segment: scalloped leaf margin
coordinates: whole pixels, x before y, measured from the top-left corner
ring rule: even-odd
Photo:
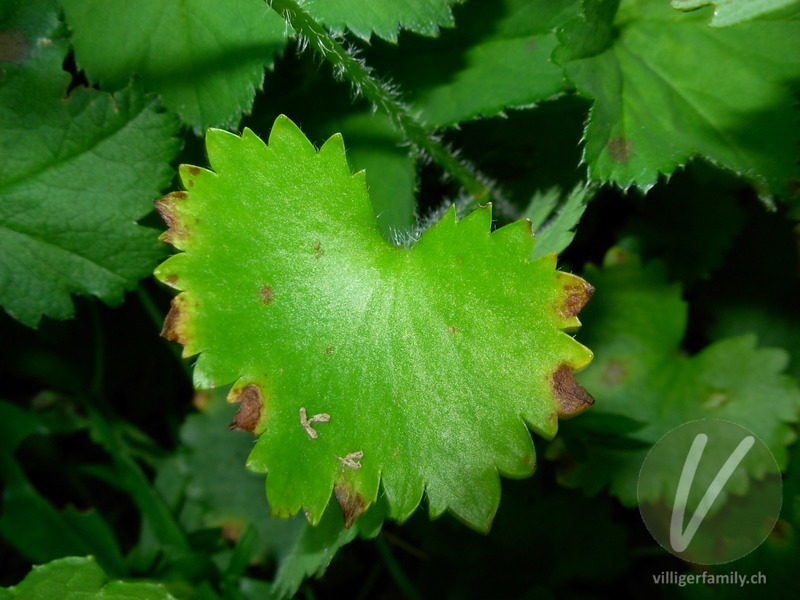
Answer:
[[[408,519],[426,493],[432,517],[448,509],[472,527],[487,531],[500,500],[499,474],[525,477],[535,469],[535,452],[528,428],[549,439],[556,433],[559,418],[579,413],[593,402],[576,382],[573,373],[591,361],[592,353],[565,332],[581,325],[576,316],[594,290],[583,279],[557,270],[555,253],[530,261],[534,241],[529,220],[522,220],[491,232],[491,206],[481,207],[459,221],[453,208],[410,249],[393,246],[381,237],[366,189],[364,172],[350,174],[341,135],[332,136],[318,151],[287,117],[278,117],[266,145],[249,129],[241,137],[218,130],[208,131],[207,145],[212,171],[192,166],[180,167],[185,192],[173,192],[156,203],[169,228],[162,237],[182,251],[157,268],[157,277],[180,291],[166,320],[163,335],[184,345],[184,356],[199,355],[194,372],[195,386],[206,389],[235,381],[228,399],[241,404],[231,426],[260,435],[247,467],[268,474],[267,497],[275,516],[290,516],[304,509],[312,525],[319,522],[332,495],[339,501],[348,526],[383,494],[392,518]]]

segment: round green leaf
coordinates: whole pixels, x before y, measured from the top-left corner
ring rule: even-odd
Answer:
[[[273,513],[284,517],[305,509],[312,523],[319,522],[333,492],[343,508],[348,526],[377,498],[381,483],[392,517],[403,520],[414,511],[426,491],[431,514],[437,515],[448,509],[477,529],[488,528],[499,501],[499,473],[517,478],[530,474],[536,462],[528,427],[548,438],[556,433],[558,416],[574,415],[592,402],[572,374],[589,362],[592,354],[562,330],[579,326],[576,316],[593,289],[579,277],[556,271],[555,254],[529,261],[534,242],[529,221],[519,221],[491,233],[491,206],[482,207],[458,222],[453,208],[410,249],[393,246],[381,237],[366,189],[364,172],[350,174],[341,136],[332,136],[318,152],[289,118],[277,118],[267,146],[248,129],[241,137],[217,130],[210,131],[206,142],[213,172],[185,165],[180,172],[187,192],[174,192],[157,203],[170,228],[164,237],[182,251],[157,269],[158,278],[184,292],[176,297],[163,334],[185,345],[184,356],[200,354],[195,367],[196,387],[216,387],[236,380],[228,399],[242,403],[232,425],[261,435],[247,463],[253,469],[269,473],[267,494]]]

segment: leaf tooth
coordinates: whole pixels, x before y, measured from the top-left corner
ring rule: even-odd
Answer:
[[[390,470],[386,471],[382,482],[383,488],[392,519],[400,523],[404,522],[416,511],[422,500],[426,486],[420,474],[414,473],[400,472],[400,469],[390,469],[393,465],[389,464]]]
[[[154,204],[156,209],[159,213],[165,223],[171,228],[179,224],[179,216],[177,206],[180,201],[185,200],[189,195],[183,191],[175,191],[154,200]]]
[[[581,324],[577,319],[577,315],[584,307],[593,295],[595,288],[582,278],[572,274],[560,271],[556,271],[556,281],[560,287],[557,305],[557,311],[558,315],[567,321],[569,326],[577,326]]]
[[[316,155],[316,149],[295,123],[285,115],[281,114],[276,119],[272,127],[268,140],[268,146],[284,155],[289,156],[297,155],[310,157]]]
[[[487,203],[486,205],[482,205],[472,211],[457,223],[461,229],[462,235],[478,235],[482,233],[488,234],[491,230],[492,216],[492,203]]]
[[[573,366],[566,363],[562,363],[551,376],[551,383],[557,403],[556,409],[558,418],[567,418],[572,417],[582,412],[594,403],[594,399],[586,391],[575,379]]]
[[[346,150],[343,137],[340,133],[335,133],[326,140],[319,151],[319,155],[323,157],[327,157],[329,156],[341,164],[341,158],[345,157]],[[350,174],[348,169],[348,175]]]
[[[216,177],[216,174],[206,169],[197,166],[185,164],[181,164],[179,167],[179,172],[182,185],[187,190],[191,190],[196,184],[200,180],[207,177],[212,176]]]
[[[345,529],[349,529],[354,523],[356,519],[364,513],[370,507],[370,502],[365,499],[346,478],[342,478],[334,487],[334,495],[342,510],[344,518],[344,525]]]
[[[184,348],[182,355],[185,358],[195,355],[200,351],[196,346],[190,331],[191,312],[195,307],[186,292],[182,292],[172,299],[171,303],[171,307],[165,319],[161,334],[166,339],[182,344]]]
[[[218,175],[225,173],[230,165],[236,168],[241,168],[240,162],[232,163],[232,157],[238,157],[242,155],[242,151],[239,147],[242,142],[242,138],[237,135],[221,129],[211,128],[207,130],[206,139],[206,150],[212,170]]]
[[[244,385],[239,381],[227,394],[227,401],[231,403],[239,403],[240,405],[229,425],[230,430],[244,431],[258,435],[264,431],[266,418],[264,395],[262,387],[255,383],[251,382]]]
[[[532,224],[529,219],[525,218],[513,222],[495,230],[491,235],[492,239],[497,243],[501,245],[516,246],[520,247],[520,253],[526,258],[530,256],[533,250],[535,244],[535,240],[532,228]]]

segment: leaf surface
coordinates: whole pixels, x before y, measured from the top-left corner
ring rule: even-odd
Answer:
[[[785,467],[788,458],[786,446],[796,439],[791,424],[797,421],[800,393],[796,381],[783,374],[788,362],[787,354],[781,349],[759,348],[753,335],[723,339],[704,348],[692,357],[684,355],[680,348],[687,324],[687,306],[681,298],[680,285],[667,283],[663,265],[654,262],[643,268],[637,256],[617,247],[608,253],[604,269],[588,268],[585,274],[598,284],[597,296],[587,309],[587,336],[597,352],[597,360],[579,379],[597,397],[597,405],[588,418],[573,425],[585,433],[603,434],[600,417],[624,417],[638,422],[639,426],[617,434],[613,445],[604,443],[602,437],[590,436],[583,461],[566,474],[567,481],[578,482],[588,491],[595,492],[606,486],[627,505],[637,504],[637,480],[642,462],[650,447],[672,428],[697,419],[719,419],[734,422],[752,431],[769,447],[781,468]],[[665,475],[663,480],[653,479],[652,485],[640,490],[640,497],[654,502],[661,498],[675,498],[677,481]],[[760,478],[765,466],[746,459],[731,488],[740,491],[747,488],[746,473]],[[664,471],[675,473],[678,468]]]
[[[798,177],[796,144],[800,135],[794,97],[788,84],[800,76],[800,53],[796,52],[800,23],[794,15],[748,22],[729,28],[710,28],[708,9],[682,13],[657,0],[586,0],[584,14],[563,27],[559,34],[562,44],[554,54],[581,95],[595,99],[586,130],[584,156],[594,180],[649,189],[661,174],[669,175],[695,155],[701,155],[753,181],[763,193],[788,194],[788,182]]]
[[[163,237],[182,251],[157,268],[157,277],[180,290],[165,324],[165,336],[184,344],[184,356],[199,354],[194,373],[195,386],[205,389],[236,381],[228,399],[242,403],[232,425],[261,435],[247,465],[268,474],[267,494],[273,514],[284,517],[305,509],[313,525],[319,522],[333,492],[345,512],[347,525],[376,500],[381,486],[393,518],[404,520],[415,510],[425,492],[433,516],[449,509],[475,528],[487,529],[499,501],[499,473],[520,478],[531,473],[536,462],[528,427],[548,438],[556,433],[558,416],[576,414],[592,400],[575,382],[572,372],[588,363],[592,354],[562,330],[580,325],[576,315],[590,296],[591,287],[581,279],[555,270],[555,254],[529,261],[534,242],[527,220],[490,232],[492,210],[487,205],[458,222],[453,208],[409,250],[389,244],[380,235],[365,187],[363,171],[351,176],[340,135],[331,137],[318,152],[290,120],[278,117],[266,145],[248,129],[241,138],[221,131],[208,132],[207,149],[213,172],[185,165],[180,171],[186,192],[175,192],[158,201],[159,209],[170,227]]]
[[[682,10],[692,10],[713,4],[715,8],[713,18],[709,25],[713,27],[722,27],[734,25],[786,7],[795,4],[798,0],[672,0],[671,4],[674,8]]]
[[[423,121],[432,126],[448,126],[477,118],[501,114],[505,109],[525,107],[560,94],[565,86],[563,69],[551,61],[551,55],[558,42],[554,29],[579,13],[579,2],[575,0],[503,0],[491,3],[469,3],[458,12],[458,23],[456,29],[444,31],[438,39],[404,39],[401,46],[379,47],[370,59],[405,91]],[[429,61],[430,56],[436,56],[436,61]]]
[[[160,466],[155,485],[167,502],[176,508],[180,522],[189,532],[219,527],[222,535],[229,540],[239,540],[252,524],[257,535],[255,550],[251,559],[267,565],[296,539],[303,525],[300,521],[269,519],[269,507],[265,498],[263,478],[237,466],[244,463],[252,447],[252,437],[241,433],[233,434],[226,428],[236,409],[225,401],[226,387],[208,392],[199,392],[194,401],[202,410],[187,417],[180,430],[181,450]]]
[[[138,75],[146,89],[158,93],[167,107],[178,114],[185,123],[199,130],[212,126],[232,126],[238,124],[243,112],[251,109],[256,90],[262,85],[264,68],[272,65],[273,56],[285,45],[286,27],[282,19],[259,0],[229,0],[223,4],[210,0],[131,0],[111,3],[104,0],[61,0],[72,36],[77,62],[87,73],[90,79],[112,89],[124,88],[133,74]]]
[[[558,188],[551,188],[547,191],[536,193],[524,215],[531,221],[537,241],[531,258],[537,258],[550,253],[561,254],[571,243],[575,235],[575,229],[585,210],[591,193],[590,188],[584,185],[579,185],[567,194],[565,199],[561,203],[561,194]]]
[[[99,600],[175,600],[162,585],[142,582],[110,581],[108,577],[92,557],[69,557],[55,560],[45,565],[37,566],[17,585],[6,589],[0,588],[0,593],[6,592],[2,600],[84,600],[91,598]]]
[[[149,272],[162,253],[154,231],[137,225],[135,221],[150,212],[150,201],[171,178],[169,162],[178,150],[174,119],[158,111],[154,103],[133,88],[114,95],[77,87],[66,100],[64,95],[71,78],[60,68],[68,49],[60,33],[54,3],[12,3],[3,26],[18,36],[22,49],[17,62],[6,62],[0,69],[0,145],[5,159],[0,163],[0,303],[15,319],[35,328],[43,315],[61,319],[72,316],[71,293],[94,295],[111,304],[121,301],[123,293]]]
[[[314,18],[322,22],[334,32],[341,33],[348,29],[361,38],[368,40],[373,32],[380,37],[395,42],[401,28],[425,35],[438,35],[441,26],[448,27],[453,26],[452,6],[464,0],[406,0],[402,2],[391,0],[326,0],[322,2],[309,2],[303,6]]]

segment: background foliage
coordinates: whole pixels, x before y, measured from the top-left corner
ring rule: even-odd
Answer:
[[[90,0],[6,0],[0,4],[0,301],[0,477],[0,598],[260,599],[274,596],[437,597],[797,597],[800,453],[795,442],[800,396],[798,216],[798,82],[800,78],[800,4],[785,0],[666,1],[656,0],[333,0],[311,3],[281,0],[103,2]],[[538,233],[538,247],[560,251],[559,267],[584,277],[597,288],[576,338],[597,356],[578,379],[596,398],[594,409],[566,423],[551,443],[537,438],[538,471],[529,480],[503,480],[501,504],[487,536],[467,529],[448,513],[433,521],[420,509],[403,525],[367,513],[348,530],[334,504],[314,528],[300,517],[271,520],[262,476],[244,469],[253,437],[226,429],[234,409],[224,401],[227,390],[195,391],[178,346],[157,337],[172,294],[148,275],[170,252],[157,238],[163,226],[151,211],[152,199],[177,187],[178,164],[205,165],[204,128],[251,129],[265,139],[278,115],[287,114],[316,146],[341,131],[352,171],[364,170],[380,233],[394,243],[410,245],[454,203],[461,216],[491,200],[497,227],[527,215]],[[710,571],[767,574],[765,587],[653,586],[653,573],[694,571],[655,545],[636,512],[635,482],[644,453],[663,433],[682,422],[706,417],[731,419],[753,430],[769,445],[785,474],[782,519],[767,541],[751,555]]]

